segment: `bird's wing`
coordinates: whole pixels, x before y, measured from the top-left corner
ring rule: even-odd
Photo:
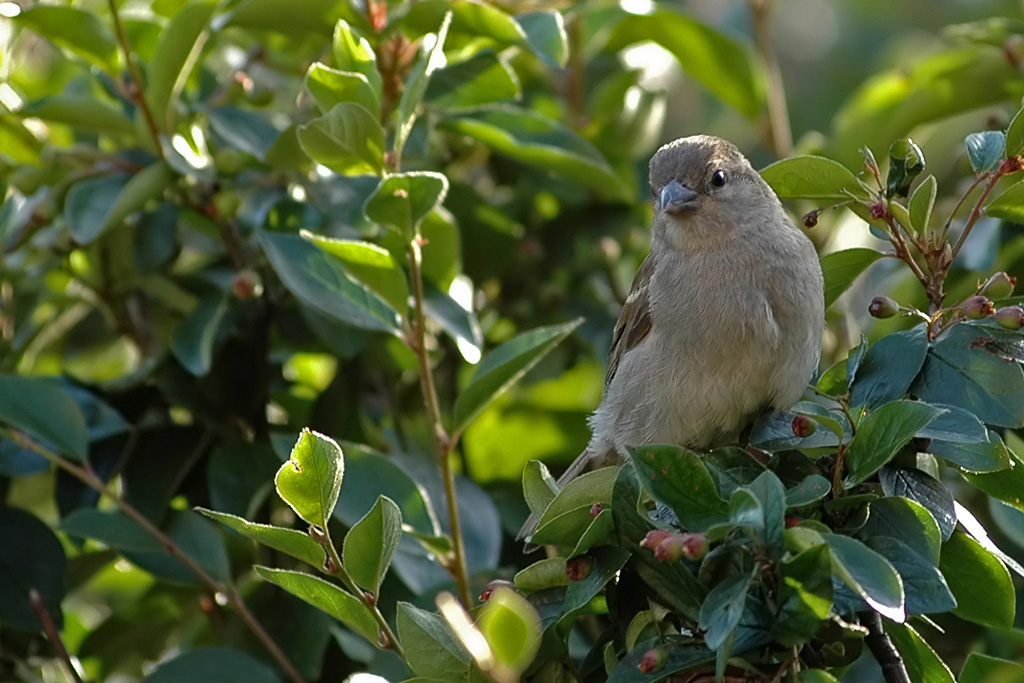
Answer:
[[[644,260],[637,273],[614,330],[605,385],[610,384],[624,355],[639,344],[652,330],[652,322],[650,306],[650,284],[655,268],[655,260],[652,253]]]

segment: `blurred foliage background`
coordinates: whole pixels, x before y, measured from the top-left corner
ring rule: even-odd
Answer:
[[[353,53],[337,38],[339,19],[369,39],[380,71],[381,136],[410,125],[400,169],[442,172],[451,186],[422,225],[429,340],[442,411],[447,418],[482,354],[520,332],[583,317],[582,325],[470,424],[454,456],[473,588],[527,565],[513,536],[527,515],[519,480],[528,460],[543,459],[556,469],[574,459],[589,438],[586,418],[599,401],[614,320],[649,244],[648,158],[661,143],[703,132],[735,141],[758,168],[793,153],[820,153],[858,170],[864,145],[882,159],[893,139],[912,134],[940,183],[936,212],[946,214],[972,181],[963,139],[970,131],[1005,129],[1024,96],[1022,4],[1005,0],[665,2],[490,3],[491,15],[466,2],[362,3],[329,0],[85,1],[65,4],[2,3],[0,82],[0,364],[4,420],[54,446],[87,442],[88,475],[165,532],[217,583],[204,582],[116,511],[112,501],[6,433],[0,444],[0,568],[0,676],[0,680],[69,680],[53,643],[39,628],[39,610],[46,612],[89,680],[138,681],[177,652],[214,646],[246,653],[257,680],[275,680],[272,657],[231,608],[239,597],[307,680],[339,680],[364,669],[399,681],[405,673],[395,657],[378,653],[322,613],[253,576],[250,565],[280,560],[190,511],[196,505],[289,527],[296,519],[271,493],[273,475],[304,426],[331,436],[345,446],[348,470],[335,519],[343,528],[354,524],[384,491],[400,502],[406,523],[445,526],[444,494],[413,352],[402,342],[403,328],[347,288],[327,254],[297,232],[376,242],[404,263],[406,246],[362,211],[382,172],[358,152],[338,151],[329,112],[343,83],[332,75]],[[872,340],[908,324],[906,320],[874,321],[865,308],[876,293],[927,306],[910,273],[883,259],[830,309],[822,367],[842,358],[864,333]],[[983,217],[956,263],[949,289],[959,300],[992,270],[1024,278],[1024,238],[1018,225]],[[419,545],[404,537],[381,598],[422,602],[452,582]],[[955,672],[970,650],[1020,657],[1020,630],[997,633],[954,619],[932,641]],[[810,234],[822,253],[880,243],[852,211],[826,211]],[[1003,549],[1024,560],[1024,514],[963,488]],[[444,54],[412,116],[402,99],[448,8],[456,7]],[[17,576],[34,576],[45,589],[33,606]],[[52,416],[48,425],[17,421],[19,407]],[[843,680],[878,680],[869,660]],[[817,206],[794,201],[794,218]]]

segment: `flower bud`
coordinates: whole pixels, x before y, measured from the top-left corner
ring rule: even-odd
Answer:
[[[869,314],[873,317],[881,319],[890,318],[896,315],[899,311],[899,304],[894,300],[885,296],[878,296],[873,298],[869,305],[868,310]]]
[[[798,415],[792,420],[792,430],[795,436],[802,438],[809,436],[815,432],[818,426],[816,421],[806,416]]]
[[[506,580],[496,579],[487,583],[479,596],[480,602],[488,602],[496,589],[503,586],[515,590],[515,584]]]
[[[819,216],[822,211],[818,209],[810,211],[803,216],[803,223],[806,228],[813,228],[817,225]]]
[[[685,556],[685,550],[686,540],[682,534],[671,534],[657,545],[654,551],[655,558],[659,561],[664,562],[675,562]]]
[[[880,200],[870,207],[870,215],[872,219],[880,219],[884,218],[889,214],[883,201]]]
[[[706,534],[702,533],[683,534],[683,555],[687,560],[695,561],[703,559],[707,555],[709,548],[709,542]]]
[[[565,568],[566,574],[571,581],[580,581],[586,579],[590,574],[592,570],[592,563],[589,557],[585,555],[579,555],[570,559],[566,563]]]
[[[668,537],[672,536],[672,532],[656,529],[648,532],[640,544],[640,546],[649,550],[654,550]]]
[[[785,528],[787,529],[792,528],[800,524],[801,518],[794,516],[787,516],[785,519]]]
[[[1017,283],[1017,278],[1010,276],[1004,272],[999,272],[992,275],[981,287],[980,293],[991,299],[1001,299],[1009,296],[1012,294]]]
[[[961,308],[966,317],[970,319],[981,319],[992,315],[996,312],[991,302],[987,297],[980,295],[975,295],[965,300],[961,306]]]
[[[650,673],[660,671],[666,664],[668,657],[668,651],[662,648],[652,648],[645,653],[637,667],[640,672],[645,673]]]
[[[999,325],[1010,330],[1018,330],[1024,327],[1024,310],[1020,307],[1014,306],[1000,308],[993,317]]]

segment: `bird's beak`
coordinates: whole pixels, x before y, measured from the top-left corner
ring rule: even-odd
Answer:
[[[672,178],[665,186],[660,193],[660,203],[663,210],[671,214],[677,214],[698,209],[700,204],[698,192]]]

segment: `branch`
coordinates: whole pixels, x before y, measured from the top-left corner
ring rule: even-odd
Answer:
[[[788,118],[788,110],[781,70],[772,40],[770,28],[770,17],[772,6],[772,0],[748,0],[752,18],[756,44],[766,66],[768,86],[767,103],[767,118],[770,131],[770,140],[776,158],[784,158],[791,154],[793,145],[792,134]]]
[[[881,668],[886,683],[912,683],[902,658],[884,629],[881,616],[877,612],[871,611],[866,611],[859,614],[862,625],[868,628],[869,634],[865,637],[865,641]]]
[[[30,602],[40,621],[47,636],[55,647],[59,658],[75,683],[83,683],[81,676],[62,640],[59,632],[40,594],[35,588],[31,588],[29,592]]]
[[[135,90],[135,101],[142,113],[155,144],[156,152],[159,157],[163,159],[164,153],[160,138],[160,130],[152,114],[144,95],[143,81],[131,43],[120,17],[117,3],[113,0],[108,0],[108,4],[113,20],[117,37],[126,61]]]

